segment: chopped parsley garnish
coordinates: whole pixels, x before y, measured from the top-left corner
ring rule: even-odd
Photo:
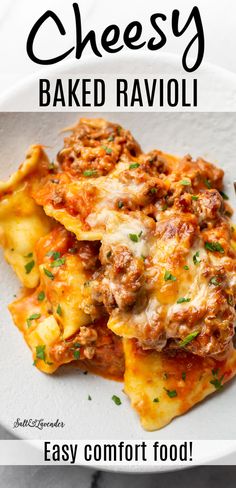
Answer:
[[[43,268],[43,270],[46,276],[53,280],[54,280],[54,275],[50,272],[52,271],[47,270],[49,269]]]
[[[164,204],[161,209],[163,211],[167,210],[168,206],[167,204]]]
[[[49,251],[46,255],[46,256],[51,257],[55,260],[59,259],[61,255],[61,253],[57,251]]]
[[[215,370],[213,369],[212,371],[213,379],[209,382],[216,388],[214,389],[218,390],[222,389],[223,386],[222,382],[225,375],[224,373],[219,379],[218,377],[219,369]]]
[[[74,359],[76,360],[80,359],[80,350],[81,344],[76,342],[77,343],[74,343],[72,348]]]
[[[210,181],[211,180],[206,179],[204,181],[205,186],[209,189],[213,188],[212,187],[212,185]]]
[[[194,265],[199,265],[201,263],[201,259],[199,258],[200,254],[200,253],[198,250],[193,256],[193,261]]]
[[[190,186],[191,184],[191,180],[185,179],[184,179],[180,181],[180,184],[184,186]]]
[[[108,259],[109,258],[110,258],[112,254],[111,250],[110,252],[109,250],[106,255]]]
[[[157,193],[157,189],[155,188],[151,188],[150,191],[151,194],[156,194]]]
[[[28,329],[31,325],[31,321],[35,320],[41,317],[41,314],[39,313],[35,313],[33,314],[29,317],[27,319],[27,323]]]
[[[45,349],[46,349],[46,345],[38,345],[40,346],[36,346],[36,358],[44,361],[46,360]]]
[[[81,350],[77,349],[73,351],[73,355],[75,360],[78,360],[80,357],[80,351]]]
[[[164,386],[164,389],[169,397],[169,398],[173,398],[177,396],[177,394],[176,390],[172,390],[166,389]]]
[[[49,170],[54,170],[55,168],[55,163],[53,162],[51,162],[48,167]]]
[[[199,335],[200,331],[195,331],[191,333],[184,338],[186,339],[184,339],[180,342],[179,342],[178,346],[181,348],[186,346],[188,344]]]
[[[197,201],[199,197],[195,195],[192,195],[191,198],[193,201]]]
[[[31,315],[28,319],[29,320],[33,320],[37,319],[41,317],[41,314],[39,313],[35,313]]]
[[[227,297],[227,302],[230,306],[234,306],[234,304],[233,295],[228,294]]]
[[[27,275],[28,274],[31,272],[35,265],[35,261],[33,260],[29,262],[25,265],[25,269]]]
[[[141,258],[144,262],[146,258],[147,257],[142,254],[141,255]]]
[[[61,306],[62,305],[58,304],[56,312],[60,317],[62,315],[62,311]]]
[[[177,304],[180,304],[190,302],[191,299],[189,298],[180,297],[177,301]]]
[[[83,173],[84,176],[87,177],[91,177],[96,175],[97,173],[97,171],[95,170],[85,170]]]
[[[226,194],[222,191],[219,192],[223,199],[225,200],[229,200],[229,198],[227,194]]]
[[[90,286],[90,281],[89,280],[85,282],[84,283],[84,287],[87,288]]]
[[[113,142],[114,140],[114,136],[110,136],[108,139],[108,142]]]
[[[135,169],[139,167],[141,165],[138,163],[132,163],[134,164],[130,164],[129,169]]]
[[[157,397],[153,399],[154,404],[155,403],[159,403],[159,398]]]
[[[189,270],[189,266],[186,265],[182,268],[185,270]]]
[[[129,238],[132,239],[130,240],[137,243],[139,240],[139,236],[136,234],[129,234]]]
[[[119,201],[118,204],[118,208],[121,209],[124,205],[125,204],[121,201]]]
[[[92,398],[89,394],[88,396],[88,400],[91,401],[92,399]]]
[[[63,258],[59,258],[53,261],[50,265],[52,267],[59,267],[65,264],[66,259],[64,258],[66,257],[61,257]]]
[[[220,285],[220,283],[217,278],[217,276],[216,278],[215,276],[211,278],[209,282],[211,284],[215,285],[216,286]]]
[[[186,379],[186,372],[185,371],[181,373],[183,374],[181,375],[184,382]]]
[[[106,152],[107,154],[111,154],[112,153],[112,149],[106,146],[102,146],[102,147]]]
[[[176,281],[176,277],[172,275],[169,271],[166,270],[164,276],[164,280],[167,281]]]
[[[46,292],[43,291],[39,292],[37,299],[38,297],[38,301],[43,301],[45,298],[45,293]]]
[[[113,395],[112,398],[113,402],[117,405],[118,405],[118,406],[122,404],[122,403],[119,397],[115,395]]]
[[[28,258],[34,257],[33,256],[33,252],[31,252],[27,255],[23,257]]]
[[[223,248],[219,242],[207,242],[209,241],[205,242],[205,248],[210,251],[213,252],[219,252],[223,254],[224,253],[224,249]]]
[[[117,133],[119,137],[121,134],[122,127],[121,126],[117,128]]]

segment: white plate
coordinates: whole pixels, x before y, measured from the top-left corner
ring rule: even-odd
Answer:
[[[40,438],[55,439],[141,439],[145,440],[168,439],[236,439],[236,416],[235,411],[236,381],[233,381],[220,392],[214,395],[160,431],[151,433],[143,431],[135,413],[131,408],[128,400],[122,391],[122,384],[91,375],[86,376],[72,368],[61,368],[58,373],[52,376],[47,376],[39,372],[32,365],[31,355],[17,329],[13,325],[7,306],[19,289],[19,283],[10,268],[1,257],[0,310],[0,337],[1,351],[0,358],[1,378],[0,382],[1,392],[0,423],[16,435],[30,439]],[[158,148],[181,155],[191,153],[194,157],[202,155],[220,166],[226,171],[226,190],[235,205],[232,182],[236,175],[235,167],[236,139],[235,134],[236,114],[218,113],[170,114],[105,113],[101,115],[118,122],[131,130],[144,149]],[[51,146],[48,151],[53,156],[62,144],[62,136],[58,134],[61,128],[75,122],[77,118],[77,114],[53,113],[0,113],[0,142],[1,146],[0,165],[0,179],[7,178],[23,158],[28,145],[32,143],[40,143]],[[43,431],[27,428],[13,430],[13,422],[18,418],[42,418],[49,420],[59,419],[65,423],[65,429],[48,429]],[[29,97],[35,80],[11,92],[11,100],[16,100],[20,96]],[[122,405],[118,408],[111,400],[113,393],[121,397]],[[198,452],[197,460],[201,465],[207,460]],[[219,449],[216,445],[216,451],[211,453],[211,460],[219,456]],[[154,470],[141,465],[139,471],[145,472]],[[122,69],[129,67],[124,57]],[[92,397],[92,402],[87,400],[89,393]],[[143,61],[142,72],[147,68]],[[69,68],[70,74],[72,68],[70,63]],[[227,87],[231,84],[228,78]],[[111,63],[111,71],[115,68]],[[165,60],[164,67],[169,63]],[[227,73],[223,76],[227,79]]]

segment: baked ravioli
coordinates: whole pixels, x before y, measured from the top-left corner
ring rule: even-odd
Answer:
[[[180,158],[155,150],[145,153],[129,131],[116,124],[100,119],[81,119],[79,123],[70,129],[62,148],[51,162],[42,146],[31,146],[25,161],[7,183],[0,183],[0,237],[6,259],[12,266],[23,286],[21,294],[9,307],[14,322],[23,335],[32,353],[34,365],[45,373],[53,373],[63,364],[74,363],[81,368],[112,379],[124,380],[126,393],[146,430],[155,430],[165,426],[175,417],[182,414],[211,393],[221,389],[236,374],[236,353],[234,347],[236,284],[236,232],[231,221],[232,211],[223,188],[223,171],[200,157],[194,161],[189,155]]]

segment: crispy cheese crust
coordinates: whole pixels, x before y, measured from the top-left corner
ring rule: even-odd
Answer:
[[[180,158],[154,150],[145,154],[130,132],[116,124],[100,119],[82,119],[72,130],[54,161],[50,162],[41,146],[31,146],[26,160],[8,182],[0,184],[0,236],[7,261],[11,264],[25,288],[20,297],[9,306],[13,319],[31,349],[36,367],[45,373],[54,373],[60,365],[73,362],[81,367],[106,377],[121,380],[125,371],[125,389],[146,430],[153,430],[164,426],[174,417],[183,413],[234,376],[236,369],[235,353],[233,347],[236,289],[236,236],[231,220],[232,210],[223,191],[223,171],[200,158],[195,161],[188,155]]]

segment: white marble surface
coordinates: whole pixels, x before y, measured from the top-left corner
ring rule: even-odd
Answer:
[[[180,472],[155,475],[132,475],[101,472],[84,468],[69,467],[0,467],[0,487],[5,488],[64,488],[77,486],[81,488],[116,488],[122,487],[137,488],[145,487],[152,488],[159,486],[165,488],[190,486],[194,488],[199,486],[203,488],[234,487],[235,483],[236,468],[227,466],[218,467],[210,466],[184,470]],[[199,4],[206,27],[206,49],[205,60],[219,65],[232,71],[236,72],[236,59],[235,55],[236,35],[235,23],[236,7],[236,0],[227,0],[227,2],[214,2],[203,0],[168,0],[168,8],[166,0],[149,0],[145,8],[142,0],[121,0],[115,3],[108,0],[81,0],[83,13],[87,18],[85,27],[90,28],[95,25],[97,31],[116,20],[122,26],[135,19],[143,19],[144,25],[149,13],[155,12],[157,3],[159,11],[175,8]],[[53,5],[64,9],[64,13],[70,15],[69,6],[72,2],[64,2],[64,0],[41,0],[41,2],[32,2],[32,0],[0,0],[0,56],[1,60],[0,91],[6,90],[16,82],[36,69],[29,60],[25,52],[25,40],[33,19],[37,17],[38,12],[43,12],[43,3],[48,7]],[[168,44],[166,50],[176,53],[180,46],[173,39]],[[0,428],[0,439],[11,438],[10,434]],[[48,46],[48,39],[45,38],[44,46]],[[71,42],[70,34],[67,39],[67,44]],[[227,462],[235,462],[233,458]],[[35,13],[31,13],[34,7]],[[50,45],[54,42],[50,39]]]

